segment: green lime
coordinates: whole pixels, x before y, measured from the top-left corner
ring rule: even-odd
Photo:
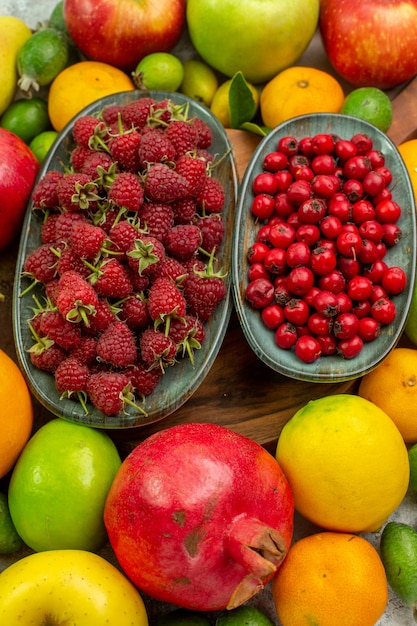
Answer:
[[[215,626],[273,626],[273,623],[268,616],[256,607],[249,605],[243,605],[223,613],[217,618]]]
[[[409,486],[413,491],[417,491],[417,444],[415,444],[409,448],[408,453],[410,469],[410,473]]]
[[[34,97],[29,99],[22,99],[14,101],[3,114],[0,120],[0,126],[12,132],[20,137],[24,142],[29,144],[35,136],[51,128],[51,124],[49,119],[47,102],[41,98]]]
[[[10,514],[7,497],[6,493],[0,492],[0,554],[12,554],[24,546],[23,541],[17,532],[14,525]]]
[[[202,613],[187,610],[187,609],[180,608],[167,613],[157,620],[155,626],[211,626],[211,623],[207,616]]]
[[[416,347],[417,345],[417,280],[414,285],[410,308],[404,330],[407,337]]]
[[[135,83],[139,89],[156,90],[161,90],[171,92],[177,92],[183,80],[184,70],[182,62],[173,54],[166,52],[156,52],[147,55],[141,59],[132,75]]]
[[[213,69],[205,63],[196,59],[189,59],[184,62],[184,75],[180,90],[183,94],[200,102],[210,107],[213,98],[218,86],[218,79]]]
[[[350,115],[359,118],[372,124],[385,133],[390,128],[393,116],[392,104],[387,94],[383,91],[374,87],[364,87],[362,88],[357,88],[347,95],[341,108],[340,113]]]
[[[30,93],[32,89],[38,90],[40,86],[48,86],[54,79],[67,65],[69,52],[68,47],[68,41],[66,35],[61,31],[51,28],[42,28],[34,33],[25,43],[20,50],[17,57],[17,70],[19,75],[18,86],[24,92]]]
[[[395,593],[408,605],[412,607],[416,610],[417,600],[417,533],[412,527],[405,523],[389,522],[385,526],[381,536],[380,545],[380,554],[385,570],[388,582]]]
[[[50,149],[55,140],[58,135],[58,132],[51,130],[47,130],[35,136],[30,143],[29,147],[34,154],[39,163],[43,161]]]

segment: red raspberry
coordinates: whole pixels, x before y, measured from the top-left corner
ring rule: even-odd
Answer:
[[[177,158],[189,152],[196,150],[198,141],[198,132],[194,124],[188,121],[182,120],[172,120],[166,128],[166,134],[176,149]]]
[[[29,253],[24,262],[23,269],[23,276],[32,278],[36,282],[46,283],[52,280],[56,275],[57,256],[52,249],[50,244],[41,244],[40,246]]]
[[[81,336],[80,340],[77,346],[71,350],[68,351],[68,355],[89,366],[96,362],[96,348],[97,338],[90,336]]]
[[[43,176],[35,186],[32,192],[32,200],[34,208],[48,208],[58,206],[59,202],[57,191],[57,184],[63,176],[63,173],[58,171],[50,170]]]
[[[168,204],[152,202],[149,201],[144,203],[138,213],[138,216],[141,224],[146,230],[146,232],[162,241],[174,225],[174,217],[172,207]]]
[[[69,242],[71,235],[72,229],[75,222],[81,222],[88,223],[87,217],[83,214],[79,213],[68,212],[64,211],[65,212],[59,214],[55,222],[55,241]]]
[[[90,336],[94,336],[108,328],[111,324],[117,320],[116,314],[112,307],[107,299],[103,297],[99,298],[95,308],[95,312],[87,316],[88,322],[88,326],[82,330]]]
[[[39,328],[39,335],[47,337],[62,348],[68,350],[75,348],[79,344],[81,336],[81,331],[79,326],[72,323],[63,318],[61,314],[55,310],[48,310],[41,313]]]
[[[205,161],[201,159],[187,154],[177,158],[175,170],[188,181],[189,185],[190,195],[197,197],[201,192],[205,184],[207,173],[207,166]]]
[[[70,158],[70,163],[72,167],[75,172],[80,172],[82,169],[86,160],[93,154],[92,150],[86,147],[82,146],[77,146],[71,151]]]
[[[121,310],[119,316],[121,320],[125,321],[130,328],[136,331],[145,329],[151,322],[151,318],[149,314],[146,298],[140,293],[135,293],[126,298],[121,305]]]
[[[142,133],[142,139],[139,148],[139,157],[141,166],[144,167],[151,163],[170,161],[174,161],[176,156],[176,151],[174,146],[162,129],[156,128],[151,128]]]
[[[97,342],[96,350],[98,359],[115,367],[125,367],[131,365],[136,361],[137,353],[137,349],[134,334],[124,321],[115,321],[101,334]]]
[[[165,371],[165,367],[173,365],[175,363],[175,359],[177,348],[174,341],[163,333],[153,328],[147,328],[141,333],[139,341],[140,355],[145,365],[151,368],[158,367],[163,371]]]
[[[72,133],[73,139],[77,145],[88,148],[93,148],[92,142],[95,135],[98,135],[104,128],[103,122],[98,120],[94,115],[83,115],[75,120],[73,124]]]
[[[127,221],[120,221],[113,225],[109,232],[109,236],[115,250],[124,253],[133,248],[135,240],[139,237],[139,235],[137,228]]]
[[[134,365],[123,372],[130,380],[135,389],[135,392],[144,396],[149,396],[154,391],[161,379],[163,373],[160,368],[149,369],[145,364],[139,362]]]
[[[165,329],[169,329],[170,320],[173,318],[183,318],[186,312],[186,303],[183,294],[173,280],[167,277],[160,277],[153,282],[149,290],[148,299],[148,309],[155,328],[164,323]]]
[[[71,247],[65,247],[60,251],[56,267],[57,273],[60,276],[66,272],[70,270],[74,270],[85,278],[90,274],[90,270],[83,260],[75,250]]]
[[[90,278],[91,283],[99,295],[104,297],[121,299],[127,297],[131,294],[133,289],[132,284],[124,266],[115,258],[106,258],[98,265]]]
[[[141,140],[141,135],[136,131],[127,131],[111,139],[109,143],[109,149],[111,157],[116,161],[121,169],[135,173],[139,171],[140,163],[138,151]]]
[[[200,349],[205,337],[205,331],[203,323],[195,317],[189,314],[187,314],[184,318],[171,320],[169,335],[175,342],[177,346],[177,354],[180,354],[183,358],[187,355],[191,362],[194,363],[194,351]]]
[[[203,149],[210,147],[212,143],[212,133],[211,129],[206,122],[200,118],[196,117],[189,120],[197,130],[197,147]]]
[[[120,114],[120,116],[125,105],[119,103],[117,104],[109,105],[104,108],[101,114],[104,122],[109,126],[112,124],[117,123]]]
[[[46,243],[53,244],[56,240],[56,221],[59,215],[55,213],[51,213],[45,220],[42,224],[41,229],[41,242],[45,244]]]
[[[225,195],[223,187],[219,180],[208,176],[202,189],[197,198],[197,205],[203,212],[210,213],[217,213],[222,211],[225,199]]]
[[[88,175],[80,172],[64,174],[58,182],[56,190],[60,206],[68,211],[93,210],[97,207],[97,200],[99,199],[97,186]]]
[[[197,219],[196,223],[201,231],[202,237],[201,248],[210,254],[214,250],[218,250],[219,247],[223,240],[225,232],[225,226],[220,214],[214,213]]]
[[[131,172],[121,172],[116,177],[109,188],[107,196],[110,201],[119,207],[123,207],[130,211],[137,212],[143,204],[144,198],[144,194],[143,187],[138,176]]]
[[[79,169],[79,171],[88,175],[93,180],[99,184],[105,175],[117,168],[111,156],[105,152],[99,151],[93,151],[88,155],[87,155]]]
[[[146,125],[149,116],[151,112],[151,108],[155,101],[151,98],[140,98],[142,99],[135,100],[124,105],[121,111],[121,118],[127,127],[133,127],[140,130]]]
[[[133,246],[131,248],[127,253],[127,258],[129,266],[141,275],[149,275],[156,271],[159,263],[163,261],[165,257],[165,249],[163,244],[156,237],[145,235],[140,235],[134,242]]]
[[[213,256],[210,260],[205,270],[191,272],[184,283],[184,295],[186,299],[189,312],[203,321],[207,321],[213,314],[218,304],[222,301],[226,294],[226,286],[224,280],[225,276],[221,272],[215,273],[213,270]]]
[[[189,195],[189,185],[187,180],[176,172],[173,168],[164,163],[156,163],[150,165],[147,169],[145,175],[145,195],[151,200],[158,202],[173,202]]]
[[[91,402],[98,410],[108,416],[112,416],[116,415],[124,410],[126,404],[131,404],[134,400],[132,384],[127,376],[118,372],[113,372],[101,371],[90,375],[87,384],[87,392]]]
[[[67,357],[66,351],[57,345],[53,344],[38,350],[34,350],[30,349],[29,351],[31,363],[36,367],[46,372],[54,373],[59,364]]]
[[[184,198],[172,203],[171,204],[174,216],[174,220],[175,224],[188,224],[192,222],[197,213],[197,209],[196,200],[190,197],[188,198]]]
[[[70,397],[73,395],[86,390],[87,382],[90,375],[88,366],[84,363],[73,357],[69,357],[60,362],[54,373],[56,387],[59,393],[64,397]]]
[[[152,275],[153,280],[155,280],[159,277],[165,277],[169,278],[178,284],[181,284],[187,275],[187,271],[183,263],[176,259],[166,254],[164,260],[160,263],[158,268]]]
[[[69,321],[76,323],[83,322],[88,326],[88,315],[94,315],[98,302],[98,297],[94,289],[86,279],[76,271],[69,270],[61,275],[59,280],[58,291],[56,302],[57,307],[63,317]]]
[[[185,224],[183,225],[177,225],[173,227],[166,237],[164,241],[166,252],[175,258],[181,261],[184,261],[192,257],[197,251],[202,241],[202,235],[199,227],[193,224]]]
[[[77,221],[72,224],[70,239],[70,244],[75,252],[79,257],[91,260],[98,256],[106,240],[107,236],[106,232],[100,227],[89,222]]]

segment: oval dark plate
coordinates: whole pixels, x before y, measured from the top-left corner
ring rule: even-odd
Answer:
[[[232,255],[233,293],[238,316],[244,333],[251,348],[262,361],[276,371],[289,377],[310,382],[339,382],[356,378],[375,368],[387,355],[398,342],[405,324],[411,301],[415,277],[416,253],[416,236],[415,203],[412,187],[407,170],[393,142],[382,132],[372,125],[357,118],[338,114],[315,114],[294,118],[278,126],[260,142],[249,163],[242,182],[235,220]],[[407,289],[394,299],[398,312],[393,323],[383,328],[379,337],[373,342],[366,344],[359,355],[349,360],[337,355],[321,357],[313,363],[307,364],[297,358],[293,350],[284,350],[277,347],[274,341],[274,333],[264,325],[258,311],[249,306],[245,298],[248,265],[247,252],[254,240],[260,224],[256,224],[250,209],[253,196],[252,185],[255,176],[262,171],[262,164],[264,156],[275,149],[279,138],[288,135],[298,138],[328,132],[349,140],[355,133],[366,133],[372,137],[375,148],[381,150],[393,175],[392,189],[393,197],[402,207],[402,214],[398,222],[402,230],[403,236],[399,243],[388,251],[384,260],[390,265],[400,265],[407,273]]]
[[[69,154],[73,145],[71,134],[73,121],[82,115],[99,113],[105,106],[117,103],[126,103],[136,99],[149,96],[159,100],[169,98],[177,104],[189,104],[189,114],[202,118],[211,128],[214,137],[209,152],[221,156],[226,154],[214,171],[214,177],[219,179],[224,186],[226,198],[223,215],[226,231],[223,243],[217,255],[218,263],[227,273],[227,295],[217,308],[215,313],[206,325],[206,337],[201,349],[195,351],[193,366],[189,359],[180,360],[173,366],[168,368],[157,388],[143,403],[147,416],[129,406],[124,413],[109,417],[89,405],[88,415],[76,400],[61,399],[56,389],[53,376],[33,366],[29,357],[28,350],[33,342],[27,322],[33,315],[33,293],[40,295],[36,288],[25,295],[20,295],[28,285],[27,279],[22,279],[22,272],[25,256],[40,244],[40,221],[32,212],[32,201],[28,205],[20,242],[15,277],[13,300],[13,328],[18,359],[34,396],[54,415],[93,427],[115,429],[137,427],[159,421],[179,408],[197,389],[208,373],[220,349],[230,317],[232,303],[231,288],[231,246],[235,205],[237,201],[237,175],[231,145],[222,125],[206,107],[178,93],[137,91],[114,94],[99,100],[85,108],[61,131],[51,151],[42,165],[38,177],[38,181],[49,170],[62,170],[61,163],[67,164]]]

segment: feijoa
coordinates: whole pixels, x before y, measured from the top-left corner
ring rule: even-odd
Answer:
[[[17,70],[19,75],[18,86],[24,92],[31,93],[32,89],[38,91],[40,87],[49,85],[54,79],[66,66],[68,59],[68,40],[63,32],[53,28],[43,28],[33,33],[20,50],[17,57]]]
[[[408,605],[413,609],[415,617],[417,614],[417,532],[408,524],[392,521],[387,523],[382,532],[380,543],[380,555],[385,569],[388,582],[393,591]]]

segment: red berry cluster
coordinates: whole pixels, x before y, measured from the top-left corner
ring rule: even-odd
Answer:
[[[290,136],[279,138],[276,149],[264,157],[262,170],[253,180],[252,214],[261,225],[248,252],[248,281],[245,294],[247,301],[256,309],[260,309],[263,323],[274,332],[275,342],[281,349],[292,349],[303,362],[312,363],[322,355],[338,354],[347,359],[357,356],[365,344],[377,338],[382,326],[392,323],[397,312],[393,297],[401,293],[406,285],[406,274],[401,267],[389,266],[384,258],[388,249],[398,243],[402,233],[398,224],[401,208],[391,195],[392,174],[381,151],[376,149],[371,138],[363,133],[344,140],[327,132],[300,139]]]
[[[119,414],[128,403],[145,412],[136,401],[152,393],[166,370],[184,356],[193,360],[193,351],[199,349],[205,337],[205,323],[226,295],[225,274],[215,270],[216,254],[223,240],[225,229],[222,213],[225,197],[223,186],[213,175],[215,156],[211,153],[212,133],[208,123],[196,116],[189,116],[187,107],[168,100],[157,100],[145,97],[126,104],[108,106],[98,115],[84,115],[75,120],[72,131],[73,145],[64,171],[50,170],[39,180],[32,193],[33,210],[42,217],[40,245],[26,256],[22,274],[43,290],[44,302],[37,296],[35,315],[28,321],[34,340],[30,353],[32,364],[54,374],[57,389],[63,396],[78,399],[88,413],[87,400],[106,415]]]

